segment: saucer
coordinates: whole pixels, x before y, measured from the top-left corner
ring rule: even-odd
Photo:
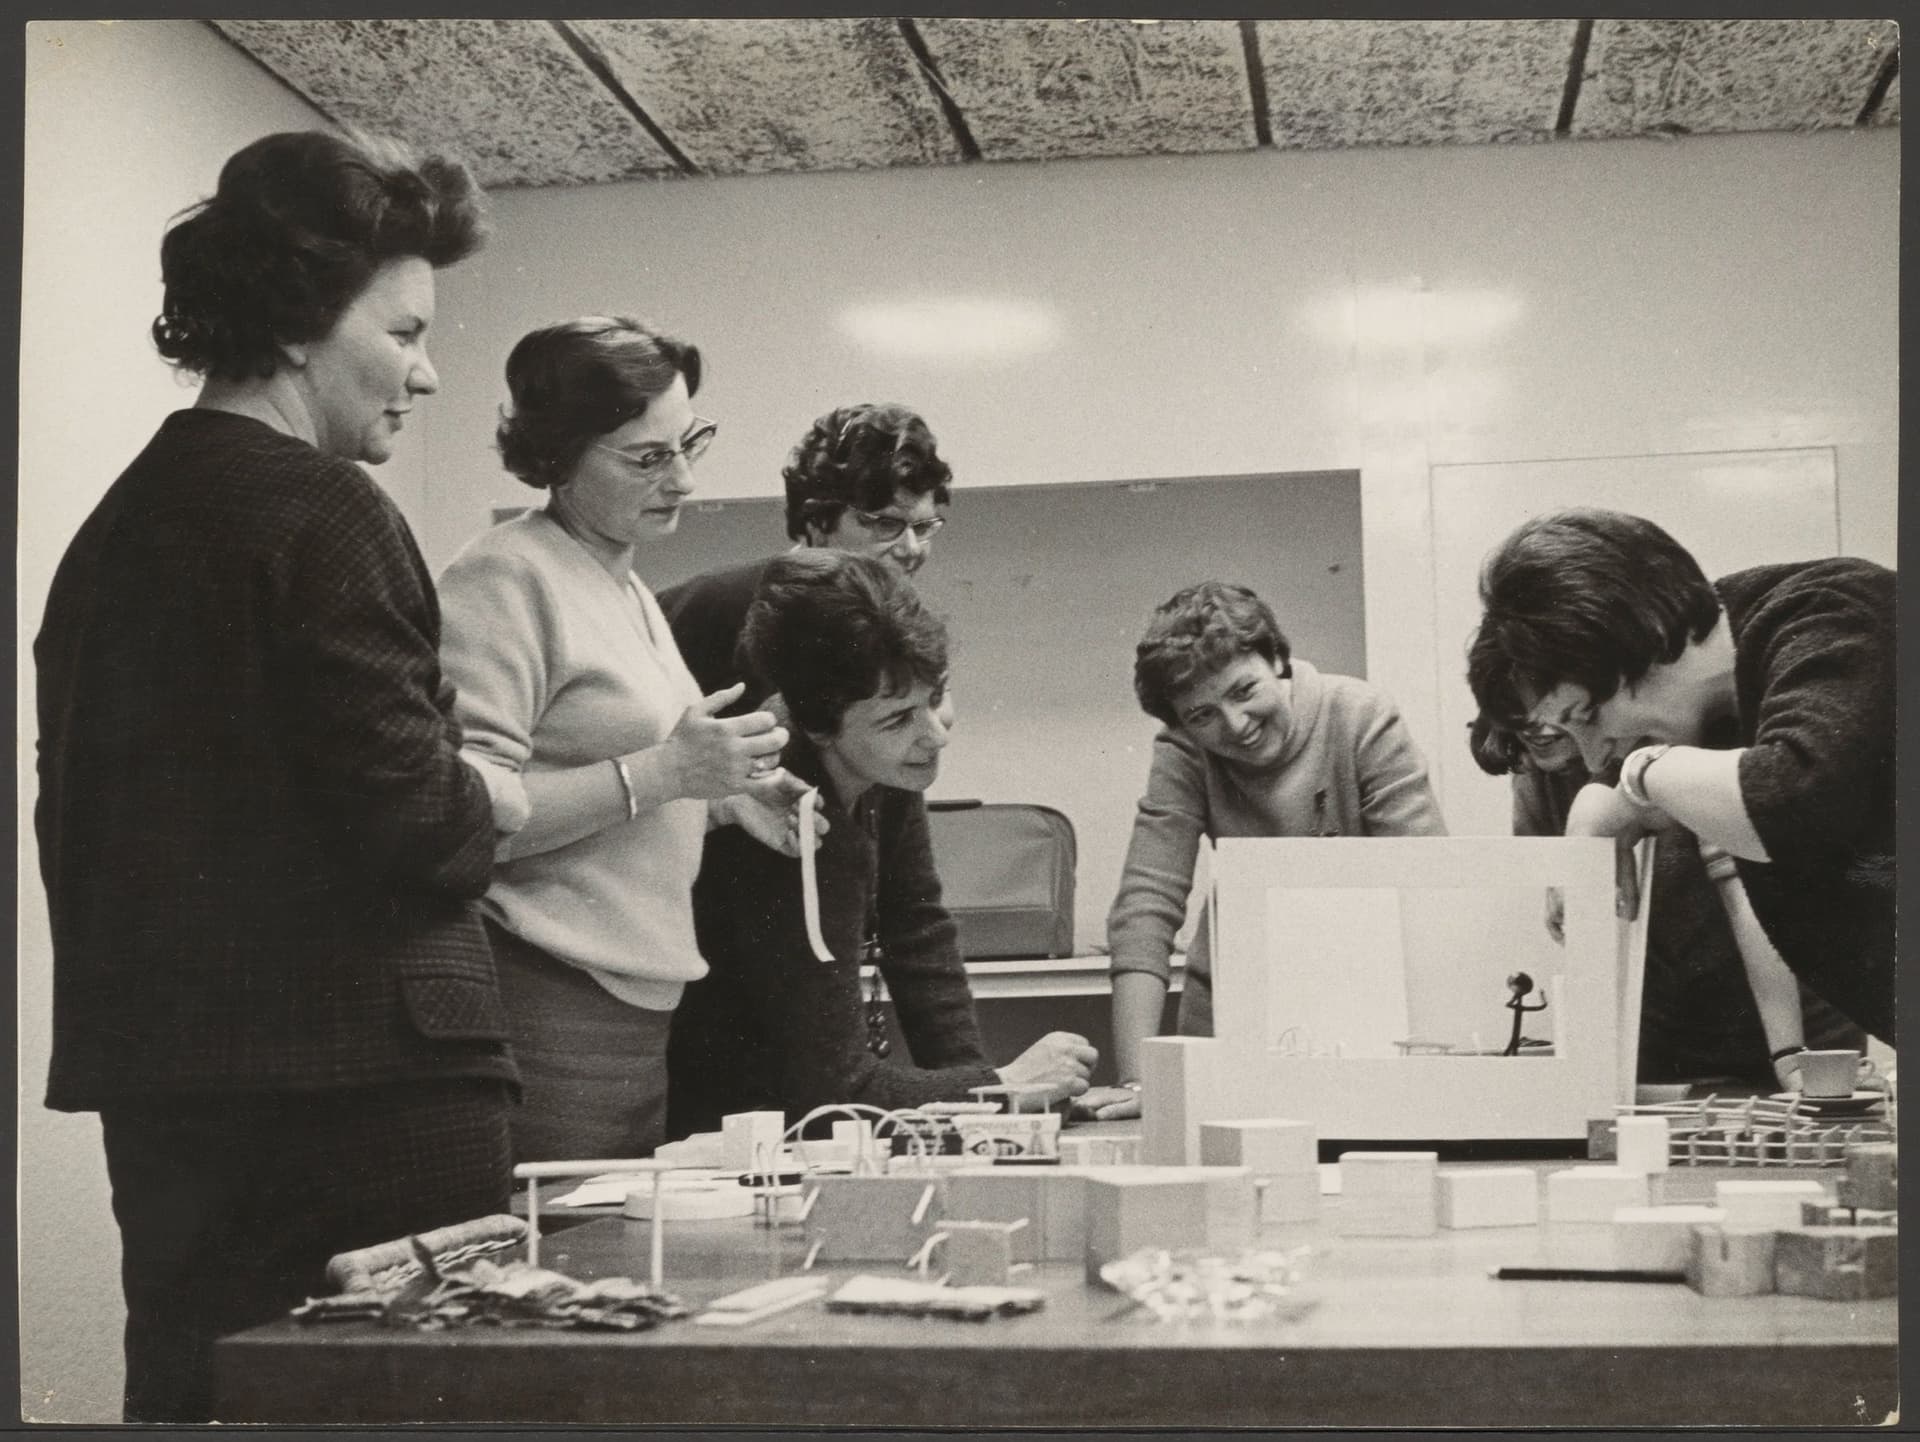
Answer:
[[[1775,1100],[1801,1104],[1804,1110],[1838,1115],[1861,1114],[1872,1110],[1886,1101],[1886,1093],[1878,1091],[1856,1091],[1849,1097],[1806,1097],[1797,1092],[1785,1092],[1774,1095]]]

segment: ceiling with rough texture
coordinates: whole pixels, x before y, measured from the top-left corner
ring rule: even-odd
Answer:
[[[1898,29],[1892,20],[1138,20],[834,18],[830,19],[222,20],[207,22],[333,119],[464,155],[486,185],[536,186],[684,175],[717,175],[1281,148],[1487,143],[1895,125],[1899,120]]]

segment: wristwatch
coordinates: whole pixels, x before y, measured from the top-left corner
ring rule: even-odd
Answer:
[[[1639,748],[1629,754],[1622,764],[1618,788],[1634,806],[1652,809],[1654,805],[1644,788],[1644,773],[1650,765],[1671,749],[1670,743],[1660,743]]]

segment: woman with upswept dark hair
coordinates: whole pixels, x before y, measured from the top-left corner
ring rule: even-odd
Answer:
[[[703,697],[652,594],[634,571],[641,552],[675,533],[697,461],[718,428],[691,410],[703,374],[699,349],[637,319],[585,317],[531,331],[511,350],[505,372],[511,402],[496,431],[502,462],[514,476],[547,496],[546,505],[483,532],[469,543],[440,579],[446,622],[442,658],[454,683],[469,759],[528,804],[526,826],[502,845],[495,880],[483,903],[525,1090],[512,1137],[517,1161],[644,1156],[664,1137],[667,1025],[683,988],[707,970],[695,940],[690,893],[708,828],[746,826],[761,842],[792,851],[791,804],[803,788],[777,769],[786,734],[764,710],[727,718],[717,713],[741,693],[737,685]]]
[[[213,196],[176,218],[162,243],[163,308],[152,333],[162,356],[203,381],[194,405],[169,416],[83,524],[57,570],[36,647],[40,741],[36,826],[54,936],[54,1042],[47,1105],[99,1114],[123,1252],[127,1421],[210,1421],[212,1342],[323,1291],[331,1254],[506,1209],[511,1188],[506,1121],[514,1075],[492,962],[473,901],[486,888],[498,829],[516,824],[515,803],[465,763],[436,653],[438,615],[431,581],[405,519],[356,462],[384,462],[415,403],[438,387],[424,338],[434,315],[434,272],[481,244],[481,195],[464,167],[371,138],[304,132],[268,135],[228,159]]]

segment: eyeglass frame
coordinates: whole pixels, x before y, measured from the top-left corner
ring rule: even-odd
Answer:
[[[628,451],[593,441],[589,447],[619,457],[644,479],[655,480],[667,475],[674,458],[684,459],[689,467],[693,466],[710,446],[718,431],[718,422],[696,416],[694,426],[677,445],[658,444],[639,457]]]
[[[829,500],[816,500],[807,503],[806,514],[817,524],[828,524],[842,514],[849,514],[880,544],[890,545],[896,542],[910,529],[922,543],[929,542],[935,534],[947,524],[948,518],[942,514],[911,522],[902,517],[883,515],[877,512],[866,511],[845,502]],[[895,527],[891,534],[885,533],[883,527]]]

